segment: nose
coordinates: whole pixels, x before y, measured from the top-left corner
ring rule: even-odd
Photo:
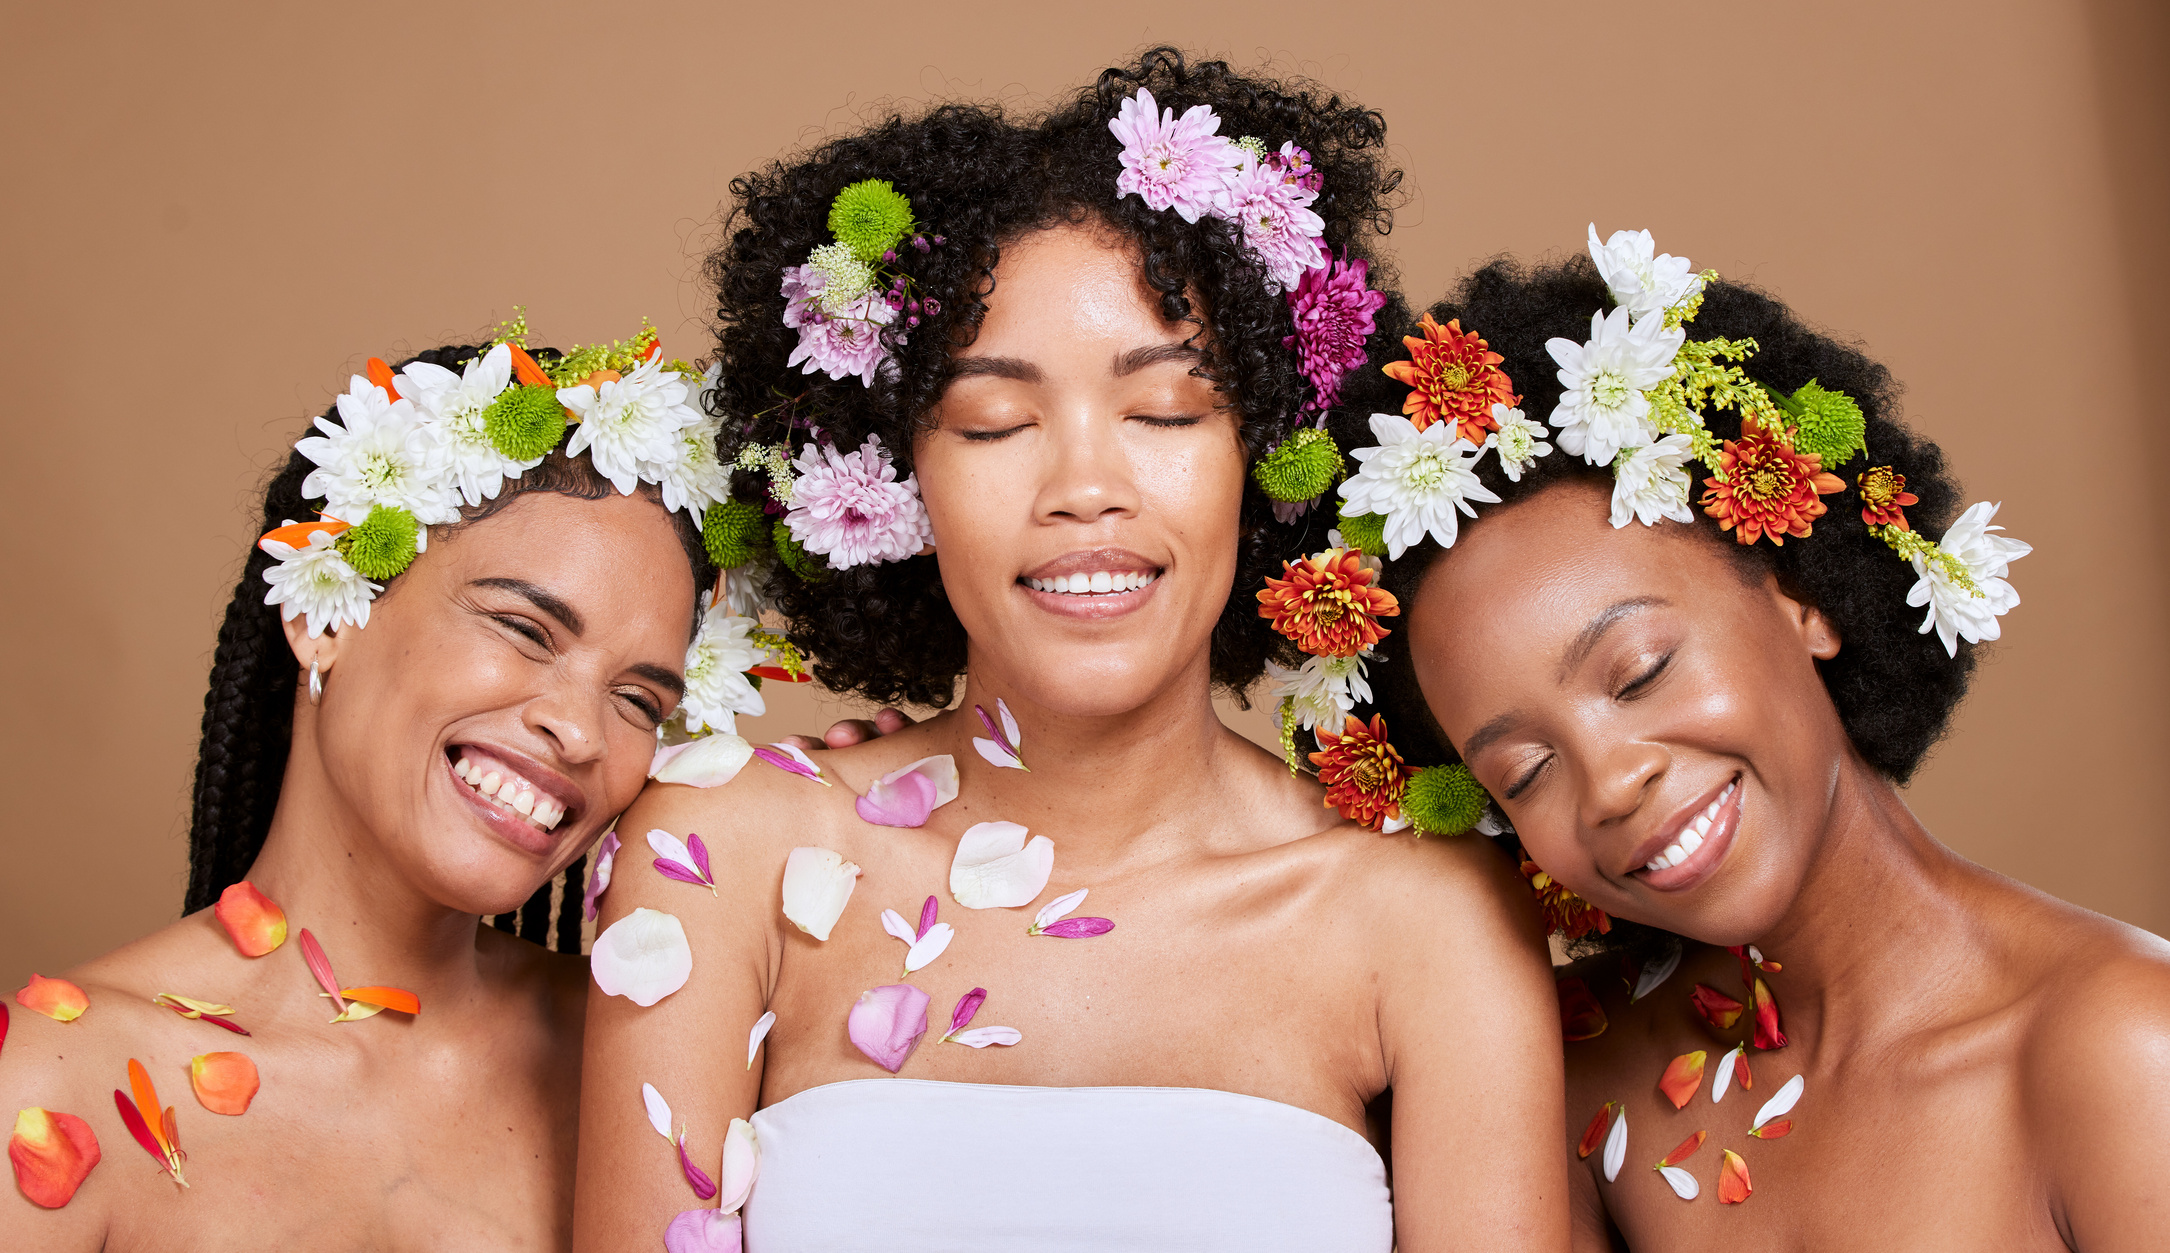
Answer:
[[[1586,759],[1592,762],[1584,780],[1579,817],[1584,829],[1597,829],[1618,823],[1635,814],[1669,767],[1670,755],[1661,744],[1631,740],[1614,741],[1590,753]]]
[[[554,685],[527,703],[522,717],[527,726],[551,742],[561,760],[571,766],[596,760],[604,750],[604,738],[601,733],[602,719],[609,715],[602,701],[585,697],[567,685]]]
[[[1136,479],[1120,434],[1121,417],[1116,414],[1080,410],[1052,422],[1054,437],[1042,445],[1048,450],[1035,509],[1036,520],[1046,522],[1059,520],[1092,523],[1113,518],[1135,516],[1141,503]]]

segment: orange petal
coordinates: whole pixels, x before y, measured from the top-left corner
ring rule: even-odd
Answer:
[[[1700,1084],[1707,1059],[1707,1050],[1697,1050],[1676,1057],[1670,1062],[1658,1084],[1661,1091],[1677,1109],[1684,1108]]]
[[[264,534],[258,541],[259,546],[270,541],[276,541],[297,549],[310,547],[310,532],[323,531],[335,538],[351,528],[350,524],[328,516],[321,516],[317,521],[291,523],[274,529]]]
[[[367,360],[365,370],[371,384],[384,388],[391,400],[396,401],[401,398],[395,385],[393,372],[390,366],[380,358],[372,357]]]
[[[1719,1181],[1719,1200],[1721,1204],[1738,1204],[1748,1199],[1753,1190],[1748,1168],[1743,1158],[1732,1150],[1724,1150]]]
[[[1787,1039],[1781,1028],[1778,1005],[1767,984],[1761,977],[1754,979],[1752,997],[1754,1004],[1755,1023],[1754,1042],[1756,1048],[1768,1050],[1786,1047]]]
[[[19,1188],[30,1201],[46,1209],[65,1206],[101,1157],[100,1146],[92,1129],[80,1117],[36,1107],[20,1110],[7,1149]]]
[[[1730,1030],[1738,1020],[1745,1008],[1743,1003],[1705,984],[1697,983],[1690,994],[1691,1005],[1704,1020],[1720,1031]]]
[[[1587,1159],[1603,1141],[1618,1107],[1619,1102],[1607,1102],[1594,1116],[1583,1135],[1577,1149],[1577,1159]]]
[[[1657,1164],[1657,1168],[1677,1165],[1691,1156],[1701,1147],[1707,1137],[1707,1132],[1698,1130],[1682,1142]]]
[[[1608,1020],[1602,1006],[1581,977],[1568,977],[1557,982],[1563,1035],[1566,1041],[1573,1042],[1594,1038],[1607,1030]]]
[[[158,1099],[154,1086],[146,1070],[138,1060],[131,1058],[127,1062],[133,1100],[146,1125],[163,1150],[171,1153],[174,1141],[166,1137],[162,1128]]]
[[[287,939],[287,920],[279,906],[245,880],[226,887],[214,908],[214,914],[244,956],[259,957],[276,950]],[[341,523],[339,530],[348,529]]]
[[[618,371],[606,368],[594,371],[578,380],[575,386],[589,386],[599,389],[602,383],[610,381],[622,381],[622,376]]]
[[[239,1052],[213,1052],[193,1057],[191,1064],[191,1084],[199,1103],[210,1112],[231,1116],[244,1114],[260,1087],[260,1079],[253,1061]]]
[[[1780,1119],[1766,1124],[1759,1128],[1754,1129],[1749,1133],[1755,1137],[1765,1139],[1781,1138],[1790,1133],[1794,1125],[1792,1119]]]
[[[549,377],[526,351],[518,345],[509,345],[515,374],[519,382],[526,386],[549,387],[555,390],[555,385]]]
[[[342,989],[340,995],[349,1000],[414,1015],[419,1014],[419,1001],[416,995],[406,990],[387,987],[370,986]]]
[[[17,991],[15,998],[18,1004],[62,1023],[73,1021],[87,1010],[89,1003],[87,995],[80,987],[64,979],[52,979],[33,973],[28,985]]]
[[[1748,1063],[1745,1047],[1741,1047],[1739,1052],[1734,1071],[1734,1076],[1740,1088],[1745,1091],[1752,1090],[1753,1085]]]

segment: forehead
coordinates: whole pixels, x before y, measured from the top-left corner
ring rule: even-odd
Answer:
[[[973,345],[958,355],[1022,355],[1024,350],[1045,351],[1065,343],[1121,341],[1125,347],[1183,336],[1193,327],[1161,319],[1158,294],[1146,283],[1139,253],[1132,242],[1104,225],[1067,225],[1029,232],[1006,245],[995,272],[995,287],[987,296],[988,314]]]
[[[432,544],[428,557],[443,554],[441,568],[449,579],[461,582],[484,577],[516,578],[552,588],[561,596],[583,598],[579,607],[588,617],[635,623],[651,617],[681,631],[689,619],[694,592],[692,571],[674,525],[662,507],[640,494],[585,500],[550,492],[524,492],[497,513],[460,528]]]

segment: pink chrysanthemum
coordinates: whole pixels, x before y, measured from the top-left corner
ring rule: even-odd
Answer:
[[[900,560],[917,553],[932,541],[931,526],[913,475],[898,483],[895,469],[878,436],[870,436],[858,451],[840,454],[833,446],[809,443],[794,463],[793,507],[784,519],[792,535],[808,552],[821,555],[833,569]]]
[[[1219,203],[1230,171],[1238,165],[1242,155],[1229,140],[1216,134],[1221,121],[1208,105],[1192,106],[1178,120],[1172,109],[1159,109],[1151,91],[1141,88],[1133,99],[1124,101],[1109,128],[1123,145],[1119,158],[1124,168],[1116,183],[1117,197],[1136,192],[1156,212],[1173,208],[1188,222],[1197,222],[1201,216],[1224,216]]]
[[[890,350],[881,329],[895,319],[897,312],[881,299],[879,293],[870,293],[835,313],[824,313],[817,307],[822,276],[813,273],[811,286],[801,280],[795,297],[787,271],[786,294],[793,297],[785,312],[785,324],[799,329],[799,341],[786,366],[803,363],[804,373],[824,372],[834,380],[857,375],[865,385],[872,386],[876,371],[889,358]]]
[[[1323,188],[1323,176],[1313,167],[1311,153],[1291,142],[1284,143],[1279,151],[1267,154],[1264,163],[1281,174],[1285,180],[1315,194]]]
[[[1263,163],[1249,161],[1227,181],[1224,214],[1238,225],[1245,248],[1267,272],[1272,281],[1284,290],[1295,288],[1308,270],[1324,268],[1330,260],[1320,238],[1325,221],[1308,208],[1318,195],[1285,177],[1282,171]]]
[[[1284,347],[1298,350],[1300,371],[1312,382],[1316,395],[1313,407],[1322,410],[1338,405],[1342,375],[1367,363],[1366,340],[1376,330],[1374,315],[1386,302],[1385,294],[1367,288],[1368,262],[1362,259],[1350,261],[1345,258],[1322,268],[1307,269],[1289,297],[1297,333],[1284,339]]]

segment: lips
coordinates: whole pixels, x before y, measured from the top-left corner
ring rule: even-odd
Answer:
[[[1677,837],[1645,865],[1647,870],[1660,871],[1682,864],[1701,847],[1722,807],[1739,785],[1736,780],[1727,784],[1722,791],[1679,832]]]
[[[1737,775],[1674,816],[1633,854],[1643,862],[1627,874],[1651,889],[1668,892],[1682,891],[1702,882],[1717,870],[1727,855],[1740,826],[1743,796],[1741,777]]]
[[[1040,607],[1064,616],[1086,620],[1103,620],[1125,615],[1148,601],[1166,569],[1130,551],[1116,548],[1103,548],[1070,553],[1022,573],[1016,581]]]
[[[559,795],[570,786],[566,781],[549,777],[538,769],[524,773],[511,762],[509,754],[495,754],[470,745],[457,745],[453,750],[452,775],[485,801],[543,831],[552,830],[577,803],[577,798],[563,798]]]

